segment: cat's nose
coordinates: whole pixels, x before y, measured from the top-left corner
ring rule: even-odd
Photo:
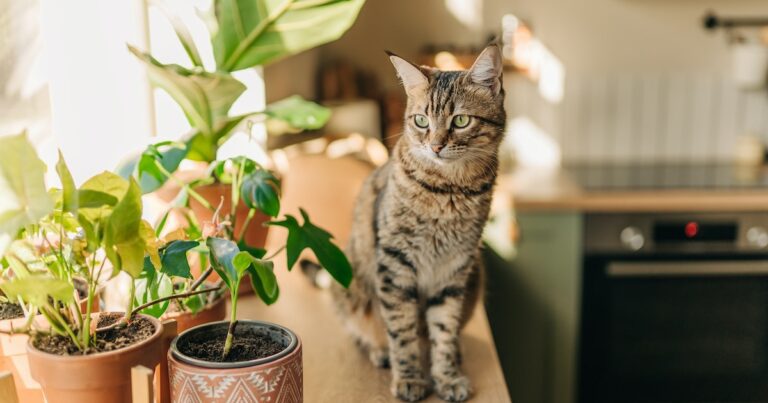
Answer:
[[[430,144],[430,146],[432,150],[435,154],[438,154],[445,146],[445,144]]]

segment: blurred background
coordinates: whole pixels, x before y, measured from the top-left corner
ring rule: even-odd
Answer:
[[[451,70],[467,68],[482,48],[495,37],[503,47],[508,120],[493,215],[487,230],[489,278],[487,310],[513,402],[768,402],[768,176],[764,167],[768,135],[768,2],[761,0],[367,0],[352,28],[341,39],[265,66],[235,73],[248,88],[230,112],[254,109],[296,93],[331,108],[332,117],[324,129],[275,137],[257,124],[243,129],[251,139],[220,148],[219,153],[247,153],[286,170],[295,153],[322,153],[330,158],[355,153],[373,164],[382,164],[401,131],[405,99],[384,49],[416,62]],[[186,24],[207,68],[214,64],[204,17],[210,0],[127,1],[0,0],[0,135],[27,131],[50,167],[61,147],[78,182],[103,169],[110,169],[151,142],[176,138],[191,129],[181,109],[165,91],[151,87],[143,64],[128,52],[126,43],[152,53],[160,62],[190,65],[166,15],[171,14]]]

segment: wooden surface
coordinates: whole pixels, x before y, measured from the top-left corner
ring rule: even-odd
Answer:
[[[503,175],[499,177],[496,197],[514,198],[514,208],[519,211],[553,211],[620,212],[731,211],[768,211],[768,189],[734,190],[655,190],[587,191],[581,188],[561,171],[537,171],[526,169]]]
[[[375,368],[359,350],[342,328],[339,320],[332,308],[329,293],[311,287],[298,269],[288,274],[284,269],[285,257],[280,255],[277,259],[276,269],[280,281],[281,295],[277,303],[267,307],[254,297],[243,298],[238,309],[239,318],[257,319],[274,322],[289,327],[298,334],[302,341],[304,350],[304,395],[306,403],[367,402],[399,402],[389,393],[390,370]],[[509,397],[483,306],[480,303],[462,335],[463,368],[473,383],[475,393],[471,401],[487,403],[510,402]],[[426,402],[440,402],[433,394]]]

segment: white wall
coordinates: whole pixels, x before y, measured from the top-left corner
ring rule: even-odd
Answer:
[[[566,91],[563,103],[553,106],[542,99],[522,80],[510,76],[510,115],[528,117],[561,145],[564,161],[583,161],[628,160],[637,161],[730,159],[735,139],[749,132],[768,140],[768,105],[764,93],[751,94],[737,91],[729,79],[730,55],[724,32],[704,31],[701,18],[710,9],[723,16],[768,16],[768,0],[476,0],[482,12],[482,22],[476,26],[465,26],[447,7],[448,0],[368,0],[352,29],[340,40],[320,49],[320,59],[345,58],[378,75],[387,88],[397,87],[393,71],[382,50],[387,49],[412,58],[424,44],[480,45],[488,34],[498,32],[502,14],[512,13],[524,19],[548,48],[563,62],[566,72]]]

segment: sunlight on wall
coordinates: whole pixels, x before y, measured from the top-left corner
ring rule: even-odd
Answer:
[[[546,100],[552,103],[557,104],[561,102],[564,96],[565,76],[565,67],[558,57],[551,52],[540,40],[535,37],[530,29],[514,15],[508,14],[503,16],[502,21],[503,53],[505,58],[511,62],[516,68],[538,83],[539,94]]]
[[[445,0],[446,7],[456,19],[468,28],[475,29],[481,29],[483,24],[482,15],[482,0]]]
[[[139,0],[115,0],[107,2],[96,0],[73,0],[64,2],[57,0],[42,0],[40,20],[48,71],[53,137],[65,156],[76,181],[81,182],[90,176],[106,169],[112,169],[129,151],[138,149],[149,137],[151,130],[150,92],[144,68],[127,50],[127,42],[142,47],[145,42],[143,2]]]
[[[507,142],[514,152],[515,160],[518,165],[527,167],[548,168],[556,168],[560,166],[562,157],[560,147],[557,141],[548,133],[542,129],[527,117],[516,117],[509,122],[507,128]]]

